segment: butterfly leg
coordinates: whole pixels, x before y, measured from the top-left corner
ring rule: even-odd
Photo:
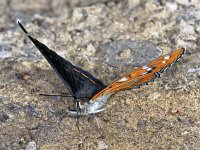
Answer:
[[[93,115],[95,120],[97,124],[97,128],[99,133],[101,134],[102,133],[102,129],[100,125],[98,117],[94,114]]]
[[[76,126],[78,130],[80,132],[80,128],[79,128],[79,115],[78,114],[76,115]],[[78,112],[77,112],[78,113]]]
[[[75,101],[76,105],[77,116],[78,115],[82,114],[81,113],[80,101],[76,99]]]
[[[74,99],[76,107],[76,126],[79,132],[80,132],[79,123],[79,118],[80,114],[79,116],[80,108],[79,101],[76,99]]]

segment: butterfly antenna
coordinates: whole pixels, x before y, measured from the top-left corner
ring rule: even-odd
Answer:
[[[74,97],[71,95],[60,95],[48,94],[38,94],[41,96],[54,96],[67,97]]]
[[[76,118],[76,126],[80,134],[79,121],[79,116],[77,111]]]
[[[80,118],[76,117],[76,126],[80,134],[79,122],[79,119]]]
[[[56,95],[52,94],[42,94],[42,93],[38,95],[43,96],[50,96],[48,97],[53,96],[67,97],[75,97],[71,95],[58,95],[54,94]],[[80,106],[78,104],[79,112],[80,110]],[[90,98],[88,97],[79,97],[82,98]]]

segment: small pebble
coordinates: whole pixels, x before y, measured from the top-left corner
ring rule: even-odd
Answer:
[[[31,79],[31,75],[28,73],[17,73],[16,75],[17,79],[20,79],[26,81],[30,79]]]
[[[184,40],[191,40],[195,41],[197,39],[197,35],[196,34],[193,26],[183,20],[181,20],[179,25],[180,35]]]
[[[124,59],[129,59],[131,56],[131,49],[127,48],[125,48],[122,52],[118,53],[120,54],[118,55]]]
[[[36,142],[35,141],[31,141],[31,143],[30,141],[26,147],[26,150],[36,150],[37,148]]]
[[[198,69],[196,68],[190,68],[189,70],[188,68],[188,73],[192,74],[197,72]]]
[[[4,88],[4,85],[0,85],[0,90]]]
[[[98,144],[98,148],[99,150],[103,150],[108,149],[108,145],[103,141],[99,141]]]
[[[9,118],[9,117],[6,113],[2,112],[0,112],[0,122],[5,123]]]
[[[90,43],[87,45],[87,49],[83,52],[87,55],[90,56],[96,53],[96,49],[92,43]]]
[[[170,113],[173,115],[175,115],[179,113],[180,112],[178,108],[175,108],[171,109]]]
[[[162,95],[160,93],[156,92],[152,93],[148,96],[148,99],[153,100],[159,99],[158,98]]]

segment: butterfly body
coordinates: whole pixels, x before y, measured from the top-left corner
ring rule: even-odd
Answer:
[[[102,108],[108,100],[110,98],[111,94],[107,94],[109,95],[105,95],[97,98],[93,100],[91,100],[88,102],[86,102],[82,104],[81,103],[79,104],[80,108],[80,112],[78,112],[75,110],[67,110],[68,114],[73,116],[80,115],[86,115],[93,114],[101,112],[105,110],[106,109]]]
[[[150,82],[155,80],[155,79],[160,77],[160,74],[164,72],[169,67],[174,63],[181,58],[185,51],[185,49],[181,48],[174,51],[169,54],[162,56],[151,61],[147,64],[132,71],[124,75],[124,76],[107,86],[103,84],[100,80],[97,79],[88,72],[74,65],[60,56],[55,52],[49,49],[48,47],[31,36],[28,33],[22,25],[18,21],[18,23],[21,28],[33,43],[39,50],[46,59],[57,74],[63,82],[73,98],[77,108],[77,110],[66,110],[71,115],[83,115],[94,114],[105,110],[103,107],[111,95],[119,91],[124,90],[135,88],[139,88],[141,86],[146,85]]]

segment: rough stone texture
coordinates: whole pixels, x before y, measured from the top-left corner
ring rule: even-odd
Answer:
[[[24,1],[20,0],[0,0],[0,144],[0,149],[58,149],[184,149],[199,149],[200,145],[200,61],[200,3],[196,0],[182,0],[169,1],[155,0],[149,1],[127,0],[123,1],[115,0],[72,0],[61,0],[57,1],[45,0]],[[108,84],[125,73],[141,65],[158,56],[180,47],[186,47],[187,51],[182,59],[163,74],[162,78],[139,89],[120,92],[111,97],[107,105],[107,110],[94,117],[79,117],[78,122],[80,133],[76,126],[76,118],[68,117],[64,111],[74,104],[70,98],[47,97],[39,96],[39,93],[64,93],[68,91],[49,66],[46,61],[16,24],[17,20],[21,21],[32,35],[68,60],[90,72]]]

